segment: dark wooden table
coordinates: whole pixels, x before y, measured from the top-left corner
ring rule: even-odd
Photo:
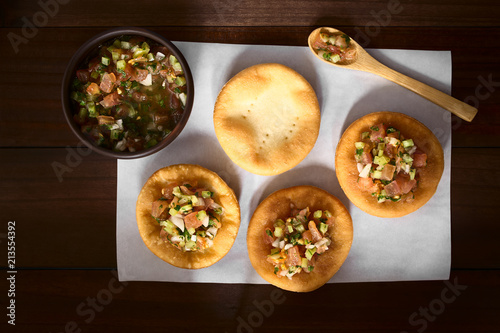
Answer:
[[[0,16],[0,199],[0,255],[2,269],[0,299],[2,309],[0,331],[5,332],[310,332],[500,332],[500,220],[498,216],[500,184],[500,7],[497,0],[466,1],[462,0],[429,1],[423,0],[308,1],[286,0],[249,1],[245,0],[142,1],[42,0],[40,1],[2,1]],[[479,113],[471,124],[453,117],[451,200],[452,204],[452,271],[450,281],[330,284],[308,294],[284,292],[269,285],[159,283],[147,282],[120,283],[116,279],[116,161],[79,148],[79,143],[65,122],[61,108],[60,85],[65,67],[71,56],[84,41],[107,28],[126,25],[146,27],[172,40],[207,42],[290,45],[305,46],[308,33],[318,26],[334,26],[355,37],[367,47],[436,50],[451,50],[453,65],[452,96],[479,106]],[[8,227],[8,221],[15,221],[15,274],[8,273]],[[11,298],[15,300],[15,327],[7,323]],[[56,175],[54,164],[68,167],[60,180]],[[14,286],[8,279],[12,274],[15,278]],[[7,295],[15,286],[15,295]]]

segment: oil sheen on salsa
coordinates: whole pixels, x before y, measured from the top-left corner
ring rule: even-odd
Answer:
[[[149,39],[136,36],[122,36],[99,46],[97,56],[81,64],[80,68],[76,71],[71,90],[71,99],[73,103],[74,119],[80,126],[81,130],[95,145],[115,151],[128,151],[133,152],[152,147],[168,136],[182,117],[186,101],[186,82],[181,65],[169,49]]]

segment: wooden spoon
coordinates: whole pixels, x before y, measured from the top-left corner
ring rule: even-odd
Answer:
[[[323,61],[331,65],[373,73],[378,75],[402,86],[412,91],[467,121],[472,121],[478,110],[468,104],[458,100],[449,95],[427,85],[391,69],[380,63],[371,56],[355,41],[351,38],[350,45],[355,50],[355,54],[352,60],[344,60],[334,63],[319,56],[313,45],[314,41],[318,38],[320,33],[333,34],[345,34],[339,30],[328,27],[322,27],[315,30],[309,35],[308,42],[309,47],[316,56]]]

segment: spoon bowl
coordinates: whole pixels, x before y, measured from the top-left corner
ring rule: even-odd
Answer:
[[[471,122],[479,110],[468,104],[458,100],[453,97],[427,85],[391,69],[376,60],[362,47],[354,40],[350,37],[350,47],[354,50],[354,55],[351,60],[343,59],[335,63],[326,59],[318,54],[318,50],[313,46],[319,37],[320,33],[345,35],[342,31],[329,27],[320,27],[311,32],[308,38],[308,44],[310,49],[317,58],[331,65],[339,67],[363,71],[375,74],[385,78],[423,97],[449,111],[464,120]]]

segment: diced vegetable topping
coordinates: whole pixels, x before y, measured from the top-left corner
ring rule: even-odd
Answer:
[[[266,229],[264,233],[265,243],[272,246],[267,259],[274,267],[274,273],[281,277],[285,276],[291,279],[293,275],[297,274],[303,271],[307,273],[313,271],[317,257],[326,251],[331,243],[330,232],[334,225],[334,218],[330,212],[326,210],[316,210],[312,215],[308,207],[301,209],[296,209],[292,208],[291,216],[285,220],[277,219],[274,223],[272,229]]]
[[[151,214],[154,219],[156,219],[162,228],[160,232],[160,238],[170,243],[182,251],[202,251],[212,246],[215,237],[219,229],[222,225],[220,221],[223,214],[223,208],[212,199],[213,193],[203,188],[198,188],[189,184],[184,184],[180,186],[176,184],[170,184],[162,190],[162,197],[157,200],[153,203]],[[203,195],[203,193],[210,193],[210,196]]]
[[[348,35],[342,34],[332,34],[320,33],[317,39],[314,41],[313,46],[319,56],[328,61],[335,63],[340,62],[346,60],[351,60],[355,59],[356,55],[356,51],[351,45],[351,40]]]
[[[143,37],[122,36],[99,47],[97,57],[81,65],[81,69],[77,70],[72,86],[70,96],[73,102],[74,119],[80,126],[83,133],[96,145],[116,151],[138,151],[154,146],[168,136],[182,117],[187,99],[186,79],[181,65],[169,49]],[[104,124],[98,122],[98,116],[110,117],[114,121]],[[119,120],[121,125],[117,126]]]
[[[414,200],[414,193],[418,186],[418,180],[419,170],[427,165],[427,155],[419,149],[411,138],[404,138],[398,129],[391,127],[387,127],[384,123],[371,126],[368,131],[361,133],[361,141],[355,143],[355,159],[359,173],[358,186],[364,191],[369,191],[380,203],[389,200],[395,202],[403,200],[408,201]]]

